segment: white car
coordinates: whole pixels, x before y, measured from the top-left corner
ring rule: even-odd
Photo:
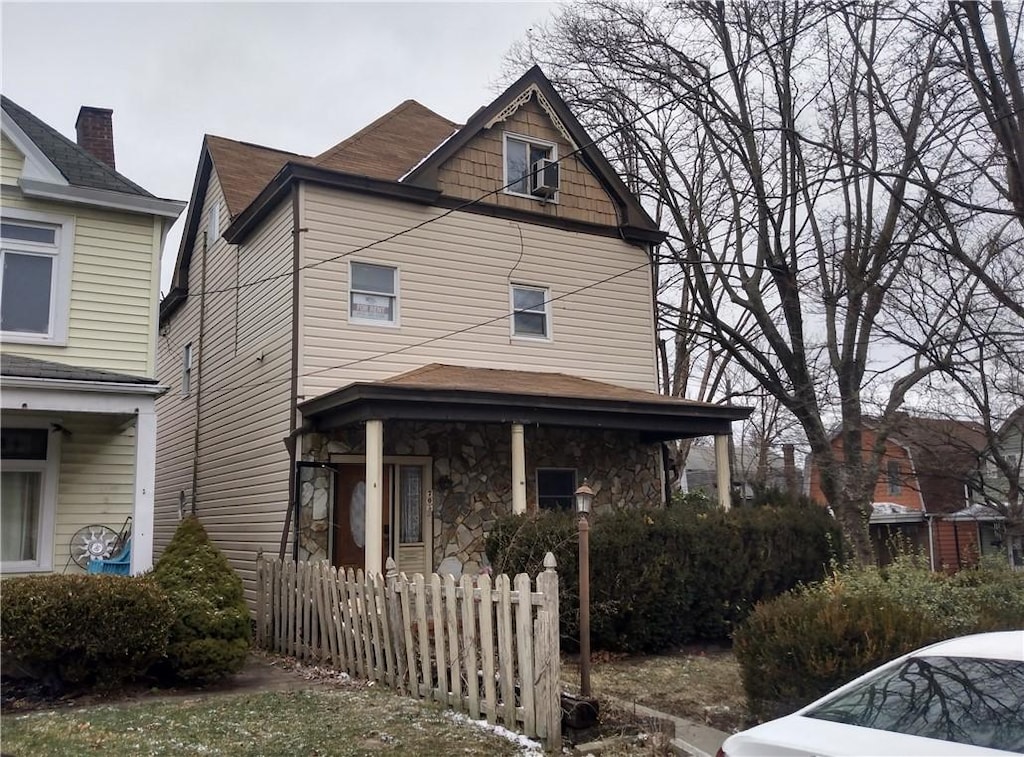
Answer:
[[[789,716],[774,720],[727,738],[717,757],[935,757],[1024,753],[1024,630],[978,634],[945,641],[920,649],[873,670]]]

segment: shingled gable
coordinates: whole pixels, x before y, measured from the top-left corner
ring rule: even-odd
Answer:
[[[641,236],[651,235],[650,241],[661,241],[664,237],[657,225],[629,190],[539,67],[535,65],[487,106],[478,110],[464,127],[425,159],[403,179],[403,183],[432,188],[438,186],[438,169],[448,160],[454,156],[482,131],[510,115],[520,106],[533,98],[537,98],[543,107],[564,129],[579,158],[602,184],[618,206],[620,225],[625,231],[637,232]]]

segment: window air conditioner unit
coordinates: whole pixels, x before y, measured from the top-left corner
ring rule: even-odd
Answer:
[[[559,164],[555,161],[548,159],[540,159],[534,163],[530,181],[530,193],[535,196],[546,198],[553,197],[559,188]]]

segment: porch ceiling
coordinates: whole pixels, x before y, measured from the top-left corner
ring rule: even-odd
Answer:
[[[308,424],[320,431],[352,425],[371,419],[533,424],[639,432],[650,441],[687,438],[730,433],[731,422],[748,418],[751,408],[699,403],[561,374],[452,366],[434,364],[378,382],[355,383],[299,404],[299,408]]]

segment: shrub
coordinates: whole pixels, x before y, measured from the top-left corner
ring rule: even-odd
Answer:
[[[40,681],[55,693],[69,687],[110,687],[139,677],[165,653],[174,613],[167,596],[151,579],[115,576],[46,575],[6,579],[2,584],[3,600],[0,609],[1,646],[4,673],[17,672]]]
[[[224,555],[212,544],[198,519],[190,516],[182,522],[153,572],[154,579],[166,592],[174,608],[176,617],[172,629],[165,662],[155,671],[163,677],[189,683],[207,683],[239,671],[244,664],[248,652],[251,630],[249,614],[244,598],[241,580],[228,563]]]
[[[987,562],[952,575],[931,571],[924,557],[905,553],[887,567],[852,567],[836,571],[830,578],[760,605],[734,634],[734,644],[753,716],[772,717],[792,711],[856,676],[903,653],[938,640],[976,632],[1024,627],[1024,574],[1012,570],[1003,562]]]
[[[734,651],[739,662],[750,714],[757,719],[768,719],[788,713],[887,660],[896,657],[937,638],[927,615],[882,595],[845,596],[840,594],[794,592],[758,605],[734,635]]]
[[[757,600],[779,594],[803,582],[820,579],[831,559],[830,539],[838,539],[830,518],[819,508],[763,508],[705,512],[699,507],[677,506],[667,510],[624,510],[593,516],[591,532],[591,638],[593,649],[657,652],[695,640],[724,640]],[[567,648],[578,644],[577,517],[569,514],[545,513],[500,519],[487,537],[487,555],[498,572],[537,574],[541,570],[544,552],[554,551],[559,566],[561,630]]]

